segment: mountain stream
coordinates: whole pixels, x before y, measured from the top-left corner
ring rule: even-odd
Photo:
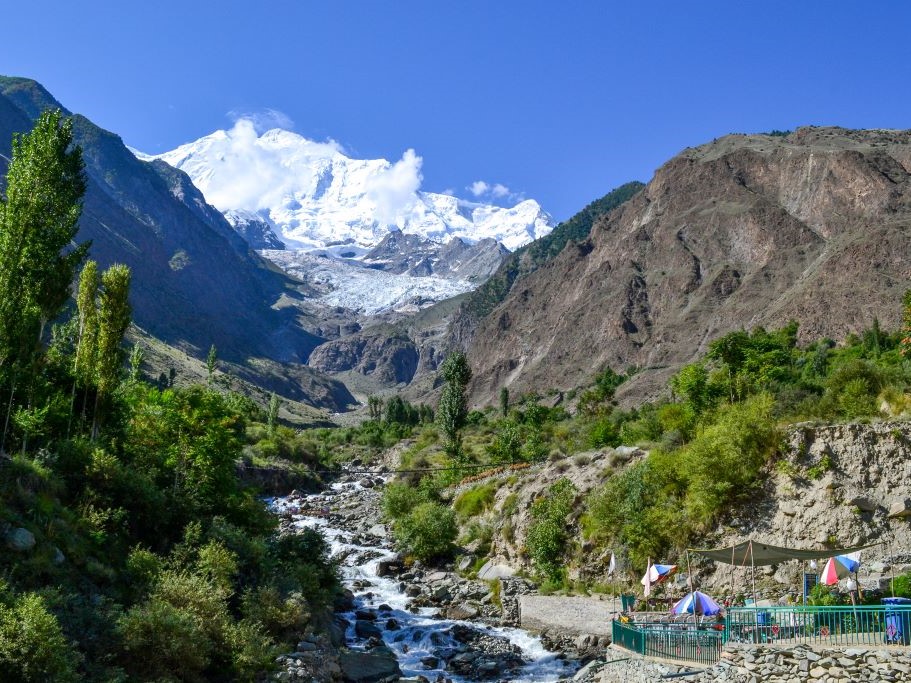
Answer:
[[[432,572],[428,576],[419,570],[394,577],[385,568],[399,560],[378,519],[382,480],[350,480],[337,483],[319,494],[295,494],[269,501],[272,509],[284,519],[283,524],[299,528],[310,527],[321,531],[329,544],[332,556],[339,564],[344,585],[353,592],[353,609],[339,615],[346,621],[345,641],[349,649],[366,651],[385,646],[393,652],[405,677],[457,683],[476,680],[530,682],[557,681],[573,674],[578,664],[545,649],[538,638],[520,629],[496,626],[476,620],[442,618],[440,608],[426,605],[429,600],[454,593],[471,597],[489,602],[488,587],[480,582],[471,582],[448,573]],[[439,580],[445,576],[443,585],[429,582],[427,578]],[[477,618],[470,607],[465,616]]]

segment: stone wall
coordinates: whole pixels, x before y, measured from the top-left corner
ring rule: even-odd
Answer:
[[[722,655],[722,660],[716,666],[704,669],[701,674],[685,678],[698,683],[722,682],[737,683],[789,683],[793,681],[845,682],[886,681],[898,682],[911,681],[911,651],[907,648],[890,648],[861,646],[841,649],[800,647],[735,646],[728,645]],[[606,652],[606,663],[592,680],[604,683],[645,683],[657,680],[664,676],[695,668],[644,658],[612,645]]]

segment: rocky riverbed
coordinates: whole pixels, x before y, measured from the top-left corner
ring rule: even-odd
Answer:
[[[330,488],[318,494],[294,494],[272,500],[272,506],[281,519],[281,532],[290,534],[301,528],[318,528],[328,539],[349,594],[339,606],[329,637],[312,637],[299,642],[298,651],[284,656],[279,681],[355,681],[359,683],[377,683],[381,681],[556,681],[572,677],[584,654],[576,651],[548,651],[540,639],[522,630],[501,625],[501,610],[490,584],[461,577],[451,567],[435,568],[404,564],[394,550],[378,512],[383,479],[344,476]]]

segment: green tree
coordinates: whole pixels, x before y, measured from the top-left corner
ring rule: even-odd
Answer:
[[[75,399],[77,386],[83,386],[82,417],[85,418],[88,388],[94,383],[94,376],[97,359],[98,326],[97,301],[99,282],[97,263],[90,259],[84,266],[80,275],[76,300],[77,308],[78,328],[74,362],[74,375],[71,395],[70,420],[71,425],[75,408]]]
[[[123,359],[122,341],[131,319],[131,308],[128,300],[131,277],[130,268],[121,264],[114,264],[102,274],[102,288],[99,298],[98,325],[98,343],[96,369],[97,392],[96,397],[96,409],[93,421],[93,438],[97,436],[99,424],[99,409],[103,413],[112,394],[120,384]]]
[[[382,419],[384,403],[382,398],[374,395],[370,395],[367,402],[369,419],[377,422]]]
[[[25,371],[33,378],[41,351],[40,343],[46,323],[57,315],[68,298],[70,285],[87,251],[88,244],[74,246],[85,183],[81,150],[72,146],[72,120],[63,120],[60,111],[41,113],[31,133],[13,136],[12,157],[7,174],[5,198],[0,199],[0,380],[10,388],[0,450],[4,449],[10,414],[19,379]]]
[[[564,575],[563,559],[568,538],[566,518],[572,511],[577,489],[567,478],[561,478],[548,489],[547,493],[534,501],[531,511],[533,521],[529,527],[526,543],[532,561],[537,571],[552,581],[557,581]]]
[[[696,415],[700,414],[710,405],[710,397],[707,371],[702,363],[694,363],[683,367],[671,380],[671,386],[674,392],[685,400],[692,408]]]
[[[207,372],[207,384],[211,385],[213,375],[217,367],[217,350],[214,344],[212,344],[208,353],[206,362]]]
[[[508,414],[509,402],[509,391],[507,387],[502,387],[500,391],[499,397],[500,407],[501,416],[505,418]]]
[[[436,415],[437,423],[444,436],[444,447],[450,458],[458,459],[461,452],[459,432],[464,425],[467,414],[467,400],[465,391],[472,374],[467,358],[463,352],[458,351],[450,354],[443,363],[440,369],[440,375],[445,382],[440,398]]]
[[[454,512],[450,507],[431,502],[425,502],[417,505],[394,526],[394,535],[399,542],[408,552],[421,561],[426,561],[449,553],[458,531]]]
[[[267,424],[270,432],[274,432],[277,422],[278,415],[281,403],[280,397],[274,392],[271,392],[267,416]]]
[[[135,383],[140,381],[141,377],[141,367],[145,357],[144,352],[138,343],[133,345],[129,358],[130,372],[130,380]]]

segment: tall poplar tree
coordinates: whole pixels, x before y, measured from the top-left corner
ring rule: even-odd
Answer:
[[[459,433],[467,415],[467,399],[465,393],[466,387],[472,376],[472,372],[464,353],[457,351],[450,354],[445,360],[440,369],[440,373],[445,383],[440,398],[437,411],[437,423],[444,435],[444,449],[450,458],[457,460],[462,458],[461,440]]]
[[[0,200],[0,380],[10,389],[0,450],[5,446],[7,428],[15,394],[24,374],[33,374],[41,351],[41,339],[44,327],[62,308],[68,298],[70,285],[89,245],[72,246],[77,232],[85,181],[81,149],[72,145],[72,120],[63,118],[59,111],[45,111],[39,117],[31,133],[14,135],[12,156],[7,175],[6,196]]]
[[[95,377],[97,383],[96,406],[92,431],[93,438],[97,437],[100,422],[99,411],[103,417],[111,396],[120,383],[123,360],[122,341],[131,320],[131,309],[128,299],[131,276],[130,268],[122,264],[114,264],[101,275],[102,288],[99,297],[98,322],[98,345]]]
[[[97,299],[99,286],[99,279],[97,263],[91,259],[84,266],[80,276],[76,300],[78,319],[77,343],[75,353],[73,386],[71,400],[71,413],[70,420],[72,421],[77,386],[83,387],[82,418],[85,419],[88,390],[93,385],[97,357],[98,327]]]

